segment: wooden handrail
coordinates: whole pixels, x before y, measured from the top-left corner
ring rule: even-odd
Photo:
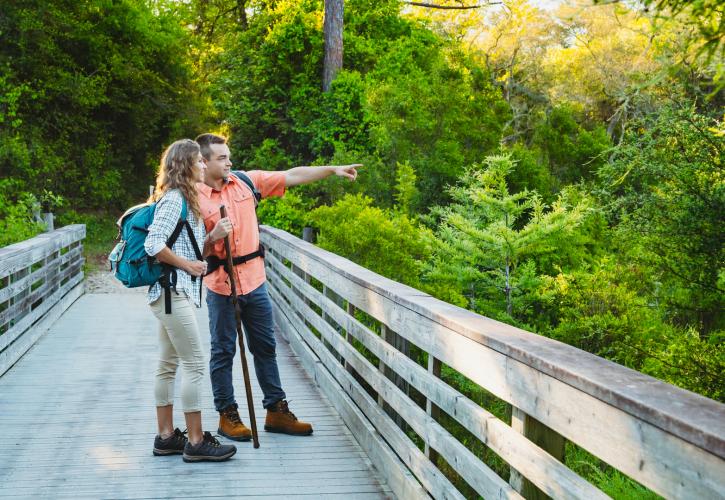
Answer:
[[[725,406],[556,341],[500,323],[443,302],[417,290],[395,282],[279,230],[262,227],[262,240],[270,251],[266,261],[271,293],[278,309],[278,324],[305,350],[315,354],[319,373],[329,374],[373,424],[425,489],[435,496],[454,495],[451,485],[412,443],[381,408],[380,402],[391,407],[434,453],[438,453],[483,497],[528,495],[527,482],[553,498],[596,498],[604,495],[560,462],[564,439],[572,441],[664,497],[725,497]],[[514,407],[513,423],[503,422],[441,380],[434,369],[427,370],[350,314],[354,308],[364,312],[405,341],[428,353],[430,363],[444,363]],[[446,412],[507,462],[512,468],[511,488],[490,470],[435,421],[433,408]],[[351,344],[351,336],[386,367],[425,397],[427,410],[419,407],[398,384],[381,372]],[[368,400],[360,379],[376,392],[380,401]],[[543,433],[553,439],[535,438]],[[322,291],[309,282],[322,284]]]
[[[45,331],[45,326],[51,322],[81,294],[83,277],[82,266],[84,261],[82,243],[85,233],[85,225],[70,225],[0,249],[0,376],[9,369]]]

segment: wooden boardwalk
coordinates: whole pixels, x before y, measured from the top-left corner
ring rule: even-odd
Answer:
[[[157,356],[156,321],[147,308],[144,294],[87,294],[81,297],[19,362],[0,379],[0,497],[29,498],[135,498],[272,497],[387,498],[393,495],[334,409],[308,377],[285,342],[278,338],[278,358],[282,380],[294,413],[315,425],[313,437],[294,437],[267,433],[263,430],[264,413],[259,402],[256,408],[261,447],[255,451],[250,443],[237,443],[238,452],[230,461],[219,464],[185,464],[180,457],[153,457],[151,450],[156,429],[153,396],[153,376]],[[218,422],[211,395],[211,385],[207,382],[202,416],[205,429],[215,431]],[[248,420],[238,358],[235,385],[242,418]],[[198,320],[208,347],[206,308],[199,309]],[[182,412],[175,410],[175,425],[184,429]],[[259,386],[252,380],[255,401],[262,401]]]

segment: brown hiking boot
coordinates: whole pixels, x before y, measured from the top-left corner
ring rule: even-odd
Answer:
[[[218,434],[236,441],[249,441],[252,436],[251,430],[245,426],[241,420],[237,409],[238,407],[236,403],[226,408],[220,412],[220,419],[219,423]]]
[[[267,413],[264,427],[265,431],[295,435],[310,435],[313,431],[311,424],[298,420],[296,416],[290,411],[286,400],[281,400],[267,408]]]

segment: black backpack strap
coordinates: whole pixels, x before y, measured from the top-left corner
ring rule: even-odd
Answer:
[[[203,261],[202,253],[187,218],[183,218],[183,209],[182,214],[175,228],[166,243],[168,248],[172,248],[180,235],[181,232],[185,227],[197,259]],[[171,289],[176,289],[177,277],[176,269],[171,266],[163,264],[162,281],[162,285],[165,295],[165,314],[171,314]],[[196,281],[197,276],[191,276],[192,282]],[[201,302],[201,282],[200,284],[199,298]],[[184,199],[184,204],[187,202]]]
[[[172,287],[175,291],[176,283],[176,270],[171,266],[162,263],[162,274],[160,282],[164,292],[165,310],[165,314],[171,314],[171,293]],[[171,249],[177,240],[182,230],[189,223],[184,219],[180,219],[177,224],[174,230],[167,241],[166,246]]]
[[[183,225],[186,227],[187,231],[189,237],[196,257],[200,261],[204,260],[199,246],[192,229],[188,221],[184,221]]]
[[[258,191],[250,177],[244,172],[239,170],[236,170],[231,172],[246,184],[252,192],[254,196],[255,200],[255,210],[262,198],[261,192]]]
[[[204,259],[201,251],[192,229],[188,221],[188,220],[183,222],[186,227],[187,232],[197,259],[200,261],[204,261]],[[200,277],[199,292],[199,301],[201,302],[202,287],[203,275]],[[196,276],[191,276],[192,281],[196,281]]]
[[[175,268],[166,264],[162,264],[162,275],[159,282],[164,292],[165,314],[171,314],[171,291],[176,289],[177,277],[177,273]]]
[[[260,243],[258,250],[246,255],[242,256],[233,257],[232,260],[234,266],[242,264],[258,257],[265,258],[265,247]],[[217,270],[220,266],[226,269],[227,265],[227,261],[216,256],[212,255],[207,257],[207,276]],[[227,270],[227,271],[229,275],[229,270]]]
[[[167,248],[172,248],[177,240],[187,221],[180,219],[172,233],[166,243]]]

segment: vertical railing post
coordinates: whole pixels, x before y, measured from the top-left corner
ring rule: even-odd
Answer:
[[[325,285],[323,285],[323,295],[329,298],[336,304],[342,307],[342,299],[335,292],[331,290]],[[331,316],[327,314],[323,307],[322,312],[322,316],[323,320],[332,326],[331,320]],[[345,363],[345,359],[342,353],[337,353],[337,358],[340,363],[344,365]],[[334,349],[328,341],[324,341],[324,345],[330,350],[334,353]],[[341,328],[338,326],[334,326],[335,330],[339,333],[341,332]]]
[[[43,224],[45,225],[45,230],[46,232],[50,232],[54,231],[54,214],[51,212],[46,212],[42,213]]]
[[[308,284],[310,283],[310,276],[300,268],[293,264],[291,264],[291,271],[300,277]],[[293,293],[294,293],[303,300],[306,305],[310,305],[310,300],[306,297],[307,296],[293,286]],[[312,231],[303,230],[303,236],[305,239],[305,241],[311,242],[313,237]],[[301,312],[297,311],[296,313],[299,318],[304,322],[304,317]],[[280,261],[282,261],[283,257],[279,255]],[[304,228],[307,229],[312,229],[310,228]]]
[[[428,355],[428,372],[436,378],[440,378],[441,372],[441,361],[436,358],[430,353]],[[426,400],[426,413],[435,420],[437,420],[440,410],[428,397]],[[431,462],[435,463],[437,458],[437,452],[431,448],[427,440],[425,443],[425,454]]]
[[[385,324],[381,324],[381,336],[385,341],[407,356],[411,355],[408,341],[390,329]],[[383,363],[382,358],[379,364],[379,368],[388,379],[392,381],[407,395],[409,391],[408,383],[392,369]],[[396,423],[401,429],[405,429],[405,421],[390,406],[385,403],[383,398],[379,394],[378,402],[388,414],[394,419]]]
[[[517,407],[512,407],[512,419],[511,424],[512,428],[522,434],[532,442],[560,461],[564,462],[565,446],[566,441],[565,438],[553,430],[546,426]],[[512,468],[509,483],[515,489],[528,500],[535,499],[548,499],[549,497],[523,476],[517,471]]]
[[[355,306],[349,302],[347,302],[346,309],[347,314],[354,318],[355,316]],[[348,372],[354,375],[355,371],[351,364],[346,360],[344,361],[345,367]],[[354,337],[347,331],[345,331],[345,339],[349,344],[353,345],[353,341]]]
[[[8,306],[10,307],[24,301],[29,297],[31,290],[31,284],[29,283],[23,290],[15,294],[15,296],[10,298]],[[17,321],[21,319],[31,311],[31,304],[25,303],[22,308],[16,311],[10,324],[12,326],[17,323]],[[11,285],[27,276],[31,273],[31,266],[22,269],[11,275],[10,280]]]

